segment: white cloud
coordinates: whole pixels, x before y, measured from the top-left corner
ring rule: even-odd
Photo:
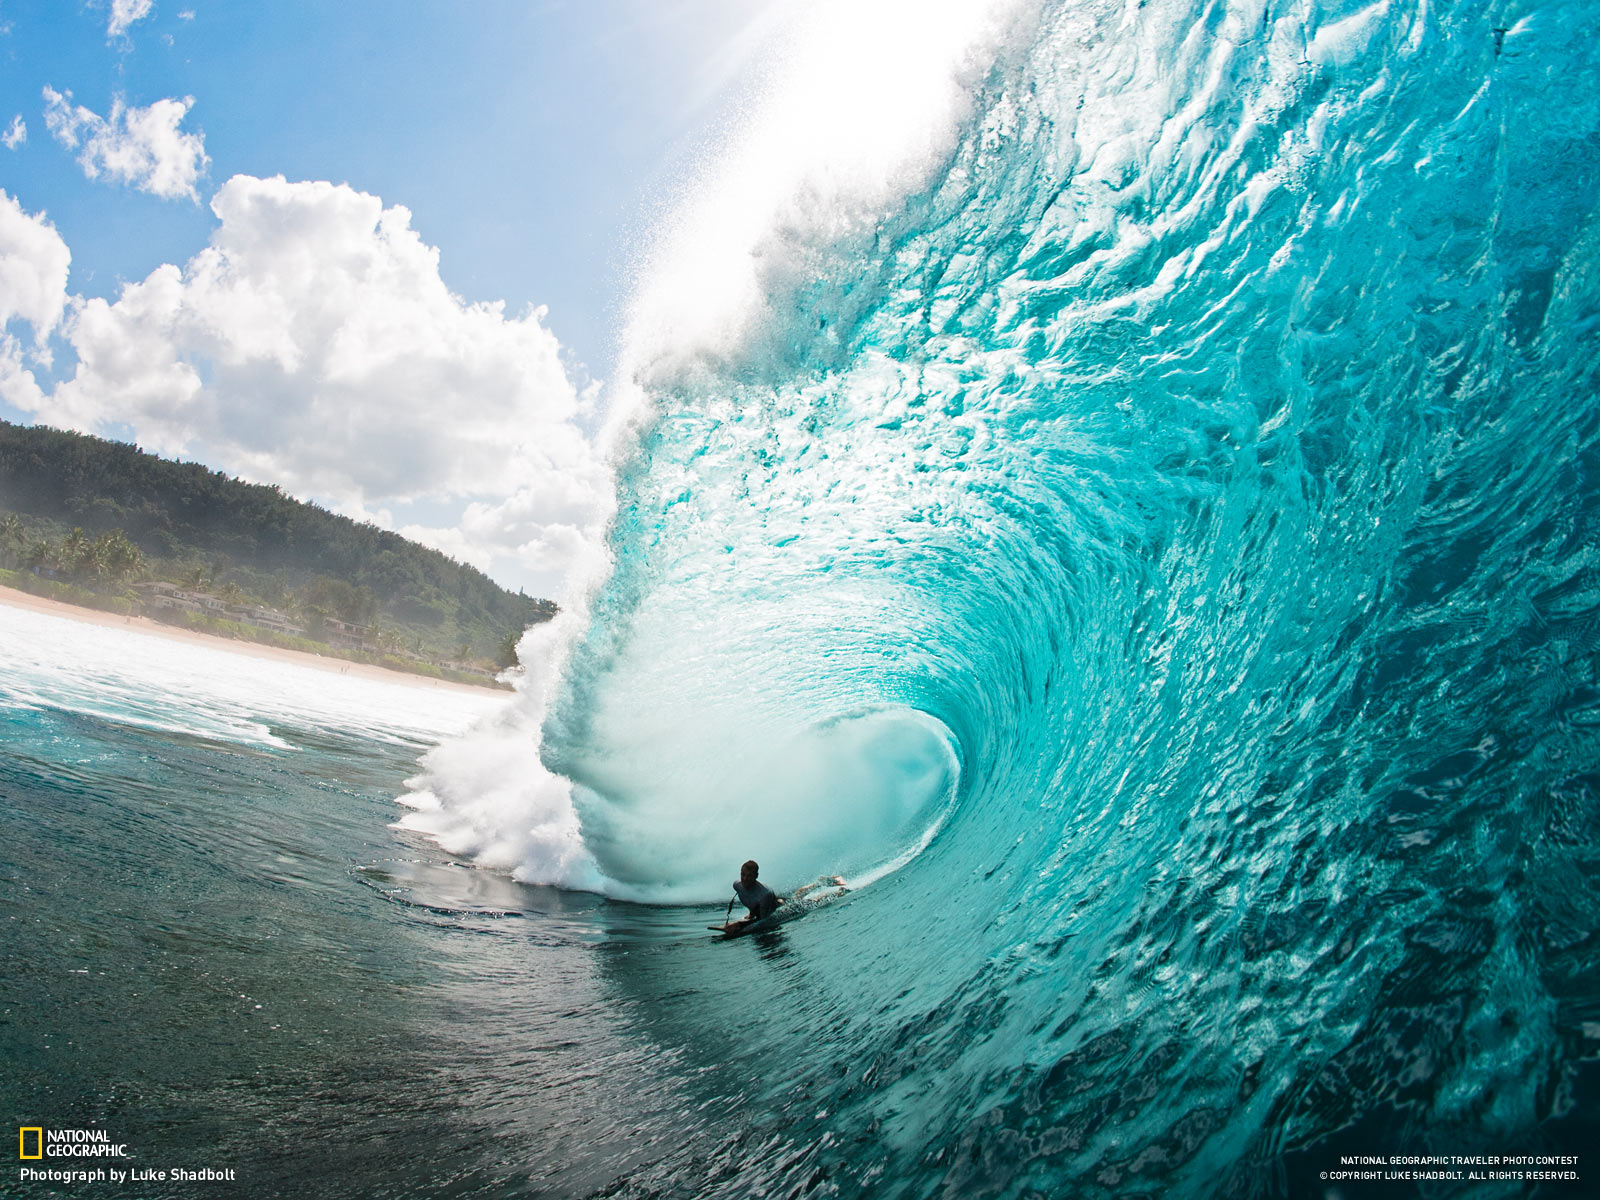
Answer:
[[[9,149],[14,150],[26,142],[27,132],[26,126],[21,115],[17,114],[8,130],[0,137],[0,141]]]
[[[43,393],[33,372],[26,367],[23,347],[10,333],[0,333],[0,398],[25,411],[29,411],[37,404],[43,402]]]
[[[488,549],[475,543],[457,526],[436,526],[404,525],[396,531],[406,538],[443,553],[489,574],[494,556]]]
[[[532,591],[561,598],[563,580],[586,578],[598,545],[593,525],[600,510],[600,498],[609,493],[610,479],[599,459],[592,457],[576,469],[558,470],[554,465],[531,465],[528,480],[505,500],[470,502],[452,527],[405,525],[398,530],[403,536],[470,563],[491,574],[520,576],[529,580]]]
[[[43,89],[46,126],[57,141],[70,150],[79,150],[78,161],[91,180],[102,175],[164,198],[188,197],[198,201],[196,182],[209,163],[201,134],[178,129],[194,102],[192,97],[159,100],[143,108],[126,106],[120,98],[115,99],[108,119],[83,106],[73,107],[71,91],[62,94],[47,86]]]
[[[502,304],[471,304],[450,292],[438,274],[438,254],[410,226],[410,212],[347,186],[235,176],[221,187],[210,205],[220,223],[208,246],[182,267],[164,265],[114,298],[76,301],[64,331],[79,360],[73,376],[23,406],[47,423],[92,431],[123,425],[151,449],[189,457],[355,513],[421,501],[472,501],[456,531],[427,530],[429,542],[471,562],[512,561],[538,570],[572,558],[575,530],[592,524],[610,490],[607,472],[577,422],[583,402],[561,365],[558,340],[542,324],[543,310],[508,317]]]
[[[42,348],[62,318],[66,304],[70,252],[62,238],[43,213],[28,215],[17,201],[0,188],[0,330],[15,320],[27,322],[32,328],[35,345]]]
[[[18,202],[0,189],[0,398],[29,411],[44,398],[29,364],[48,366],[51,360],[47,339],[61,321],[67,305],[67,287],[70,253],[65,243],[43,214],[27,214]],[[31,344],[25,344],[12,325],[25,323],[31,327]]]
[[[124,35],[129,27],[149,14],[153,7],[153,0],[113,0],[107,30],[108,40]]]

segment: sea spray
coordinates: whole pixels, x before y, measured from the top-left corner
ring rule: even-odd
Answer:
[[[564,612],[551,621],[528,629],[518,641],[518,667],[513,673],[518,699],[481,719],[468,733],[435,747],[422,760],[423,771],[409,781],[401,802],[413,810],[402,817],[397,826],[429,835],[449,853],[464,856],[486,867],[538,882],[558,881],[568,886],[597,889],[602,883],[584,846],[572,804],[570,782],[548,771],[539,759],[540,723],[573,633],[576,614]]]

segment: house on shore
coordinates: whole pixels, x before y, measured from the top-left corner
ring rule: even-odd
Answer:
[[[202,592],[186,589],[165,581],[152,581],[133,585],[141,593],[146,613],[158,619],[164,619],[175,613],[196,613],[210,617],[236,621],[291,636],[304,636],[304,629],[291,621],[288,616],[274,609],[259,605],[231,604],[218,597]]]
[[[329,616],[323,618],[323,630],[326,640],[334,646],[371,651],[379,650],[378,642],[370,626]]]

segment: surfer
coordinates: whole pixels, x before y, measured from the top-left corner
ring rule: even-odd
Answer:
[[[749,915],[743,921],[732,923],[740,926],[772,915],[784,901],[758,880],[759,864],[754,860],[748,860],[742,865],[739,880],[732,885],[737,899],[747,907]]]
[[[759,864],[754,860],[748,860],[742,866],[739,880],[734,882],[733,887],[737,900],[745,905],[749,916],[736,921],[727,921],[721,929],[731,935],[741,932],[749,925],[772,916],[785,901],[759,881]],[[844,888],[845,882],[841,876],[832,875],[795,889],[791,898],[798,902],[809,892],[819,887],[833,886]]]

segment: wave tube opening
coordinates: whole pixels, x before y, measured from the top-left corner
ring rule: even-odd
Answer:
[[[881,709],[846,716],[784,736],[726,729],[706,738],[692,724],[681,729],[669,752],[676,766],[664,765],[662,744],[653,746],[641,782],[630,782],[615,745],[606,769],[575,785],[573,794],[586,842],[614,895],[674,903],[724,899],[743,859],[758,859],[763,877],[783,889],[824,874],[843,874],[857,887],[904,863],[929,841],[952,804],[959,785],[959,758],[947,730],[936,720],[911,710]]]

